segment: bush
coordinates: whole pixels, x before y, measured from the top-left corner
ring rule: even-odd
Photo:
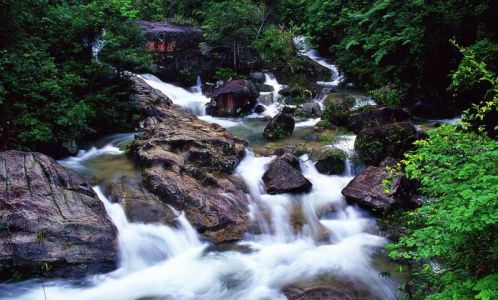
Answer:
[[[454,126],[448,125],[429,131],[429,139],[417,142],[417,150],[407,155],[403,162],[407,176],[411,179],[420,181],[421,187],[420,191],[429,198],[419,209],[406,215],[407,220],[401,225],[406,227],[406,232],[399,242],[388,247],[391,257],[398,259],[416,260],[420,265],[411,284],[416,298],[439,299],[495,299],[498,295],[498,278],[497,274],[498,262],[498,242],[496,238],[498,227],[498,142],[476,133],[462,131]],[[429,262],[437,262],[440,266],[436,273]]]
[[[398,89],[388,86],[386,86],[381,88],[369,91],[369,93],[373,100],[377,103],[383,105],[387,107],[395,108],[400,107],[401,103],[401,98],[403,97],[403,93]]]

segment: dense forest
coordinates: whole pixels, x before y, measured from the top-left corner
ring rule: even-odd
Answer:
[[[420,110],[428,110],[439,120],[461,115],[462,122],[430,129],[426,137],[415,142],[415,146],[390,172],[393,176],[402,173],[415,183],[425,199],[419,208],[409,211],[399,210],[385,220],[401,228],[399,238],[387,245],[386,252],[402,268],[409,269],[411,277],[402,289],[410,299],[498,299],[498,140],[498,0],[405,1],[377,0],[226,0],[222,1],[176,0],[0,0],[0,150],[37,151],[60,157],[75,153],[81,143],[111,133],[136,130],[143,113],[130,99],[131,88],[130,73],[154,73],[153,58],[146,50],[145,36],[137,20],[162,21],[203,29],[203,48],[226,50],[228,64],[212,71],[203,81],[246,78],[255,70],[269,70],[293,86],[316,93],[313,89],[303,83],[306,66],[294,42],[295,37],[304,35],[321,54],[330,58],[342,73],[342,86],[352,85],[366,91],[378,103],[391,108],[409,108],[422,101],[424,105]],[[257,63],[247,62],[245,55],[250,52],[258,57]]]

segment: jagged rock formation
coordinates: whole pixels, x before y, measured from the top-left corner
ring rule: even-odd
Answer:
[[[247,228],[247,201],[245,197],[243,184],[230,174],[245,154],[245,141],[236,138],[219,125],[207,123],[190,114],[184,113],[169,105],[157,106],[147,98],[141,95],[137,95],[148,116],[142,123],[143,133],[137,137],[130,150],[132,157],[143,166],[143,182],[145,187],[162,201],[178,210],[183,210],[191,224],[207,239],[218,242],[235,240],[240,239],[242,234]],[[138,94],[146,92],[148,96],[153,92],[136,90]]]

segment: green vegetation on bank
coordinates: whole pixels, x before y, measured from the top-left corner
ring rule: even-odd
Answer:
[[[56,154],[64,154],[64,147],[74,151],[77,143],[87,137],[119,130],[132,130],[139,119],[137,108],[129,101],[129,84],[124,72],[143,70],[150,64],[150,56],[146,53],[143,33],[131,20],[127,10],[121,10],[110,1],[97,0],[87,1],[23,1],[1,0],[0,10],[0,149],[15,148],[26,150],[35,150]],[[94,51],[98,42],[102,43],[102,48],[97,58]]]
[[[408,154],[403,162],[404,170],[410,179],[418,180],[421,184],[420,192],[427,198],[419,209],[403,214],[401,224],[407,230],[398,242],[388,246],[391,257],[414,262],[413,275],[408,290],[415,299],[498,299],[498,241],[496,233],[498,229],[498,142],[489,136],[496,136],[497,122],[486,122],[490,116],[496,116],[498,104],[498,76],[487,69],[485,63],[476,61],[474,53],[471,49],[463,49],[464,58],[457,71],[453,75],[453,87],[456,91],[485,83],[488,89],[483,90],[484,98],[464,114],[462,126],[446,125],[430,131],[428,140],[417,141],[417,150]]]

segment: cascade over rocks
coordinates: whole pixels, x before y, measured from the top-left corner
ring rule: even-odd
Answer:
[[[263,136],[267,139],[272,140],[287,137],[293,134],[295,125],[295,121],[293,117],[287,114],[283,113],[279,113],[271,119],[264,129]]]
[[[131,178],[124,176],[113,181],[107,189],[111,201],[120,203],[125,211],[128,219],[131,222],[142,223],[159,223],[168,225],[175,224],[176,215],[166,203],[144,188],[143,183],[135,178]]]
[[[227,82],[213,91],[212,99],[208,109],[213,116],[224,117],[230,117],[242,115],[250,113],[252,108],[256,105],[257,99],[259,96],[259,91],[253,82],[248,80],[233,80]]]
[[[270,162],[268,170],[264,174],[262,178],[266,188],[266,192],[269,194],[294,193],[306,193],[310,191],[312,186],[311,182],[302,175],[299,165],[299,159],[295,156],[289,153],[287,153]]]
[[[393,209],[401,208],[406,209],[412,209],[417,207],[417,203],[411,199],[415,191],[413,182],[409,181],[404,175],[400,174],[395,176],[392,180],[389,194],[385,192],[384,180],[389,179],[389,174],[384,167],[379,167],[369,166],[359,174],[342,190],[342,194],[346,197],[348,201],[358,205],[364,209],[376,215],[381,215]]]
[[[93,272],[110,271],[115,267],[117,259],[117,250],[116,229],[107,217],[104,205],[88,183],[74,171],[63,167],[51,158],[43,154],[17,151],[0,152],[0,268],[2,277],[12,275],[12,270],[27,276],[43,273],[53,276],[81,276]]]
[[[347,127],[353,131],[353,132],[358,133],[363,129],[369,127],[373,127],[387,124],[397,122],[401,122],[409,120],[410,116],[406,112],[399,108],[375,107],[370,110],[351,114],[349,118],[348,117]]]
[[[162,201],[180,211],[184,211],[188,220],[205,238],[217,242],[231,241],[239,239],[248,226],[247,203],[243,190],[245,186],[230,174],[244,156],[246,142],[235,137],[219,125],[205,122],[190,114],[181,112],[173,107],[156,107],[147,109],[148,104],[144,103],[147,111],[154,111],[146,120],[142,121],[143,134],[137,137],[130,148],[131,156],[143,166],[143,182],[145,187]],[[154,201],[147,200],[148,204]]]

